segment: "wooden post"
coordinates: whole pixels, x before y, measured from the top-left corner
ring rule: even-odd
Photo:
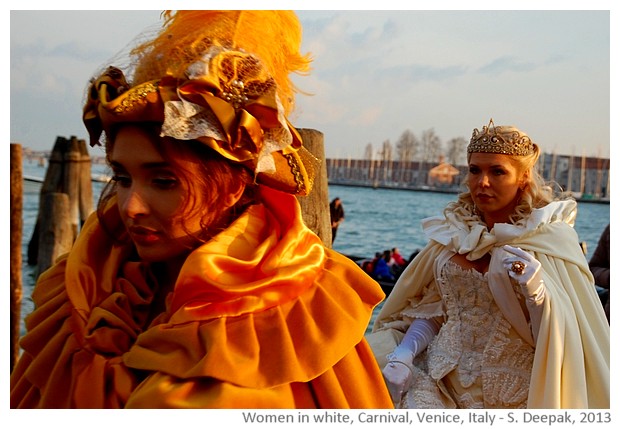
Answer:
[[[50,238],[44,239],[39,238],[43,232],[42,222],[49,222],[48,215],[45,199],[47,194],[56,193],[65,193],[68,197],[68,212],[66,216],[62,215],[57,220],[69,222],[68,229],[71,233],[71,241],[73,242],[77,236],[79,229],[93,210],[93,197],[90,159],[85,141],[72,136],[69,140],[62,137],[57,137],[50,158],[44,181],[41,188],[39,202],[39,213],[28,249],[28,264],[33,265],[39,265],[39,273],[48,268],[50,261],[46,259],[52,257],[52,263],[59,254],[55,244],[56,240]],[[58,238],[59,242],[64,243],[68,238],[64,236],[64,227],[56,230],[62,232],[63,236]],[[40,246],[44,243],[53,247],[49,249],[41,249]],[[46,225],[45,234],[51,233],[50,225]],[[45,257],[44,261],[38,260],[41,255]],[[47,202],[55,206],[59,203]]]
[[[310,129],[298,129],[303,141],[304,147],[317,158],[322,162],[314,180],[312,192],[307,196],[298,198],[301,207],[303,220],[308,227],[318,235],[326,247],[331,248],[332,244],[328,186],[327,169],[325,158],[323,134],[319,131]]]
[[[78,231],[78,220],[80,217],[80,201],[79,197],[80,189],[80,163],[81,155],[77,138],[72,136],[68,142],[67,149],[64,154],[64,171],[62,192],[68,194],[69,200],[69,217],[74,239],[77,235]]]
[[[10,363],[10,370],[12,371],[19,357],[19,345],[22,295],[22,238],[23,220],[22,216],[23,210],[23,182],[22,159],[22,149],[20,144],[10,144],[10,151],[10,226],[11,230],[10,235],[10,345],[11,352]]]
[[[44,180],[40,191],[39,204],[39,210],[37,220],[28,247],[28,265],[37,265],[38,261],[39,247],[40,223],[44,213],[41,209],[43,205],[43,198],[46,193],[62,192],[64,156],[68,143],[66,139],[62,137],[57,137],[50,156]]]
[[[79,165],[79,195],[80,227],[84,224],[89,215],[93,212],[93,195],[92,184],[91,161],[86,145],[86,141],[82,139],[78,141],[78,149],[80,154]]]
[[[43,195],[42,204],[38,210],[46,215],[40,217],[39,247],[38,258],[38,274],[40,274],[49,268],[56,260],[60,256],[70,250],[74,240],[74,236],[72,222],[69,218],[71,211],[69,197],[66,193],[48,193]]]
[[[49,159],[48,166],[41,190],[41,194],[52,192],[61,192],[62,190],[64,171],[63,172],[64,160],[64,153],[67,151],[68,143],[67,139],[58,136],[54,145]]]

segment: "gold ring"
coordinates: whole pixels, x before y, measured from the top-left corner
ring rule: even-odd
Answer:
[[[518,275],[521,275],[526,267],[524,263],[520,261],[513,261],[511,267],[511,271]]]

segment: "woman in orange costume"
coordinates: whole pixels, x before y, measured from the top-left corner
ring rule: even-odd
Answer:
[[[91,83],[83,117],[93,144],[103,140],[114,179],[101,197],[97,211],[85,224],[71,252],[40,277],[32,297],[37,308],[26,320],[28,332],[21,342],[23,352],[11,376],[11,406],[29,408],[108,408],[127,407],[170,408],[388,408],[392,405],[380,371],[363,336],[374,306],[384,297],[380,289],[353,262],[326,247],[304,224],[296,197],[310,192],[317,161],[303,148],[300,136],[285,117],[292,109],[294,91],[287,74],[307,71],[310,59],[299,54],[301,30],[294,13],[266,11],[169,11],[161,33],[131,51],[133,74],[128,82],[120,68],[110,67]]]

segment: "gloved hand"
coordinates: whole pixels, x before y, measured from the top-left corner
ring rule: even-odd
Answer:
[[[403,360],[398,359],[394,352],[387,357],[390,359],[382,371],[390,395],[394,404],[398,405],[403,395],[409,388],[411,384],[413,372],[412,371],[412,366],[413,358],[403,358]]]
[[[503,266],[508,271],[508,275],[519,283],[526,302],[526,306],[530,314],[530,321],[534,338],[536,341],[541,320],[546,288],[542,278],[540,262],[528,253],[517,247],[506,245],[502,248],[512,256],[508,256],[503,259]]]
[[[509,276],[516,280],[521,285],[526,285],[536,281],[535,277],[538,275],[541,265],[533,256],[519,248],[508,245],[504,245],[502,249],[513,255],[504,258],[503,263],[504,266],[508,271]]]
[[[424,350],[438,332],[441,325],[436,319],[414,319],[407,331],[400,344],[387,356],[388,362],[382,372],[392,399],[395,405],[399,404],[403,395],[410,387],[413,375],[413,361],[417,354]]]

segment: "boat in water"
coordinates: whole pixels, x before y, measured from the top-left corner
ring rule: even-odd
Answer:
[[[390,279],[374,276],[371,269],[369,269],[369,264],[371,264],[374,258],[369,258],[361,256],[349,255],[345,255],[350,259],[354,261],[363,270],[380,285],[383,291],[387,296],[391,293],[398,278],[400,274],[404,269],[406,267],[401,267],[399,270],[394,272],[394,278]]]

